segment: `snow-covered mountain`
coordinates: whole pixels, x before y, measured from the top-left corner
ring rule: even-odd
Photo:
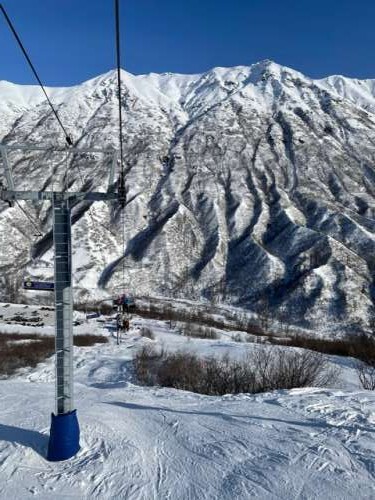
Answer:
[[[122,221],[126,229],[125,270],[128,289],[136,293],[209,298],[256,310],[270,311],[273,316],[313,328],[319,324],[332,331],[353,331],[368,327],[373,313],[373,286],[375,243],[375,80],[362,81],[336,76],[321,80],[313,80],[293,70],[267,60],[248,67],[217,68],[200,75],[152,74],[135,76],[122,71],[125,126],[124,135],[128,198],[134,198],[126,208],[123,222],[118,206],[101,203],[77,205],[74,212],[74,274],[77,295],[96,294],[98,286],[110,289],[122,283]],[[47,89],[77,147],[118,147],[118,122],[115,72],[111,72],[71,88]],[[10,154],[17,188],[49,189],[55,187],[103,189],[111,159],[92,155],[68,155],[31,152]],[[30,247],[37,267],[41,261],[51,262],[51,210],[49,204],[20,203],[39,224],[43,238],[34,238],[35,231],[20,209],[1,204],[1,270],[7,289],[13,292],[19,285],[25,268],[30,265]],[[5,144],[64,145],[64,138],[39,88],[0,82],[0,140]]]

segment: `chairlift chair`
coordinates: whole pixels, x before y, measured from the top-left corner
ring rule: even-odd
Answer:
[[[115,310],[116,308],[118,312],[124,313],[128,313],[134,311],[135,307],[135,301],[133,295],[125,292],[121,293],[113,299],[113,306]]]

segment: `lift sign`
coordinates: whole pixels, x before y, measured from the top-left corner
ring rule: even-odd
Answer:
[[[25,281],[24,282],[24,288],[30,290],[38,290],[53,291],[54,289],[54,283],[52,282],[47,282],[35,281],[27,280]]]

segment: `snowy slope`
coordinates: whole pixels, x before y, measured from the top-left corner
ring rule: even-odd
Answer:
[[[121,262],[125,257],[127,286],[133,293],[213,299],[258,311],[266,307],[275,317],[288,318],[302,327],[324,329],[337,333],[368,330],[373,314],[373,288],[375,212],[375,180],[373,144],[375,137],[374,80],[359,81],[335,76],[316,82],[298,72],[269,61],[263,61],[248,67],[218,68],[197,75],[153,74],[135,76],[122,71],[125,126],[124,136],[128,197],[132,199],[125,212],[126,249],[124,258],[121,241],[122,223],[118,206],[80,204],[75,208],[74,251],[77,298],[103,294],[97,287],[111,290],[122,282]],[[47,89],[77,146],[117,147],[118,122],[116,103],[116,74],[110,72],[71,88]],[[20,189],[104,188],[111,160],[102,157],[29,152],[25,155],[11,153],[17,185]],[[24,203],[39,225],[43,238],[34,238],[35,232],[19,209],[1,205],[0,219],[2,252],[0,259],[6,291],[17,296],[23,272],[30,264],[30,257],[52,261],[51,211],[49,205]],[[39,91],[2,82],[0,86],[0,137],[4,143],[64,144],[64,139]]]
[[[148,322],[155,332],[156,341],[140,338],[134,321],[132,330],[118,347],[112,338],[109,344],[75,349],[75,395],[82,435],[80,453],[70,461],[51,464],[44,459],[48,437],[49,416],[54,398],[54,368],[52,359],[9,380],[0,381],[0,498],[116,498],[158,500],[162,498],[197,499],[242,499],[246,498],[279,499],[373,498],[375,494],[375,451],[373,433],[375,418],[375,398],[372,392],[360,392],[348,359],[344,370],[339,389],[300,389],[255,395],[208,397],[177,390],[141,387],[133,380],[131,358],[135,349],[147,342],[162,343],[169,348],[192,349],[203,354],[242,351],[255,348],[255,344],[240,344],[224,340],[187,340],[167,331],[162,323]],[[332,357],[334,363],[344,361]]]

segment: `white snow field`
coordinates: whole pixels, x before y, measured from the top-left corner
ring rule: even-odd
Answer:
[[[172,389],[139,386],[133,377],[131,360],[135,350],[146,343],[158,343],[170,349],[188,349],[203,353],[239,355],[255,348],[256,344],[233,342],[228,335],[214,340],[181,338],[162,322],[136,319],[119,347],[105,325],[94,321],[79,327],[81,332],[100,333],[110,336],[109,343],[85,348],[75,348],[75,396],[81,430],[81,450],[72,460],[51,464],[45,458],[54,393],[54,359],[50,358],[33,369],[21,371],[10,379],[0,380],[0,499],[68,499],[227,499],[371,499],[375,497],[375,394],[359,389],[352,360],[332,357],[331,362],[342,365],[342,372],[336,389],[308,388],[254,395],[244,394],[219,397],[205,396]],[[139,330],[140,324],[147,324],[154,332],[155,340],[140,337]],[[16,326],[8,324],[8,329],[16,330]]]

